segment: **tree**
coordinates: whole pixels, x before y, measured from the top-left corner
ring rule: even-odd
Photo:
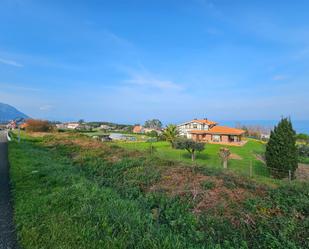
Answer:
[[[229,149],[227,148],[222,148],[224,147],[220,148],[219,155],[219,156],[221,159],[223,164],[223,168],[226,169],[227,169],[227,165],[230,154],[231,154]]]
[[[184,149],[188,151],[191,155],[192,162],[193,161],[195,160],[195,153],[196,151],[200,152],[200,151],[204,150],[204,143],[196,142],[190,139],[184,138],[180,138],[176,140],[175,140],[174,144],[174,148],[179,149]]]
[[[154,130],[151,131],[146,133],[147,136],[157,138],[158,136],[158,132]]]
[[[163,136],[165,140],[169,142],[171,145],[173,149],[174,147],[174,142],[178,136],[179,134],[178,129],[177,131],[177,126],[172,124],[171,124],[167,126],[163,132]]]
[[[85,123],[84,119],[81,119],[77,122],[80,124],[81,124]]]
[[[162,122],[160,120],[156,119],[150,119],[152,120],[147,120],[144,125],[145,128],[157,129],[161,129],[162,127]]]
[[[287,177],[289,169],[291,172],[293,177],[298,164],[298,156],[296,144],[296,134],[292,126],[291,120],[287,118],[282,118],[278,125],[274,127],[274,129],[271,133],[270,138],[266,146],[266,150],[265,154],[267,166],[270,168],[270,171],[273,176],[280,179],[286,177]]]

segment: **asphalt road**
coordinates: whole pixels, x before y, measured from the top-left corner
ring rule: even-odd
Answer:
[[[4,131],[0,131],[0,249],[18,249],[17,243],[14,223],[13,222],[13,212],[10,194],[9,168],[8,159],[8,150],[6,134]]]

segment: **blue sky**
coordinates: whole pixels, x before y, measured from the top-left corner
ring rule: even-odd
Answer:
[[[275,119],[289,115],[295,120],[309,120],[309,14],[309,1],[301,1],[189,0],[140,1],[136,0],[84,1],[55,0],[51,1],[21,0],[0,0],[0,102],[12,104],[32,117],[62,120],[75,120],[82,118],[89,120],[104,120],[128,123],[138,123],[150,118],[160,118],[164,123],[184,121],[193,118],[205,117],[216,120],[248,120]]]

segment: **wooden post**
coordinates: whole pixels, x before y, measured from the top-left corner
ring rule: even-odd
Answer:
[[[291,184],[291,170],[289,170],[289,181]]]
[[[20,143],[20,127],[18,127],[18,143]]]

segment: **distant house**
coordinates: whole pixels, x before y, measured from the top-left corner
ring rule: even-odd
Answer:
[[[71,123],[67,123],[66,126],[67,129],[74,129],[74,130],[78,128],[80,125],[80,123],[77,123],[73,122]]]
[[[133,131],[133,133],[144,133],[144,130],[143,126],[139,125],[135,125],[137,126],[134,126]]]
[[[217,126],[218,122],[211,121],[205,118],[206,119],[196,119],[181,124],[177,126],[180,135],[195,140],[193,141],[219,143],[242,144],[242,137],[245,132],[244,130],[223,126]]]
[[[15,121],[10,121],[6,126],[6,128],[12,130],[17,128],[17,122]]]
[[[138,126],[134,126],[133,131],[133,133],[148,133],[154,131],[155,131],[159,134],[163,133],[162,132],[161,130],[152,128],[146,128],[140,125],[136,125]]]
[[[56,124],[56,128],[58,129],[62,129],[79,130],[91,130],[92,128],[91,126],[85,123],[84,124],[75,122],[71,122],[69,123],[64,123]]]
[[[67,129],[67,125],[63,123],[59,123],[61,124],[56,124],[56,128],[59,129]]]
[[[101,126],[100,124],[100,129],[107,130],[113,129],[112,128],[112,127],[108,125],[102,124]]]

